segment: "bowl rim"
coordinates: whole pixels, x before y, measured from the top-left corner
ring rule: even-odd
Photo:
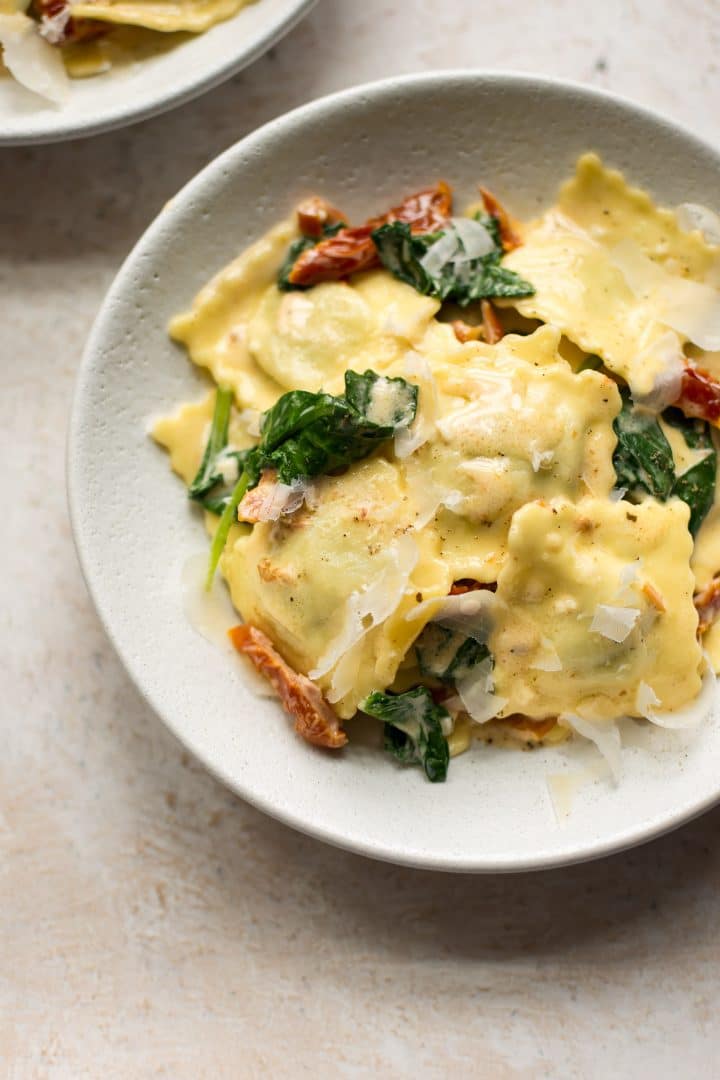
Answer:
[[[25,133],[21,131],[8,134],[4,133],[0,114],[0,147],[14,147],[36,145],[48,145],[71,140],[87,138],[135,124],[167,112],[192,100],[215,88],[257,60],[301,21],[319,0],[292,0],[293,6],[261,30],[250,48],[230,56],[210,68],[198,80],[191,80],[178,89],[172,87],[154,94],[146,102],[128,106],[121,103],[107,110],[104,116],[88,121],[72,119],[68,104],[52,116],[54,122]],[[242,8],[230,18],[242,16]]]
[[[338,848],[395,865],[457,873],[515,873],[550,869],[589,861],[632,848],[667,833],[708,811],[720,801],[720,780],[716,791],[670,813],[644,820],[614,835],[589,841],[568,851],[540,851],[528,857],[487,857],[426,854],[419,858],[384,844],[363,842],[293,809],[275,805],[272,800],[252,792],[182,733],[158,701],[152,681],[126,659],[113,628],[113,620],[100,587],[102,576],[94,566],[85,532],[77,471],[73,459],[73,445],[82,422],[82,402],[96,355],[101,352],[106,321],[110,318],[115,298],[123,294],[135,262],[152,252],[157,234],[167,227],[167,213],[160,210],[125,258],[104,298],[87,339],[76,378],[66,441],[66,480],[70,520],[81,572],[102,625],[133,684],[173,736],[218,780],[251,805],[291,828]],[[254,149],[281,135],[284,129],[300,120],[317,119],[343,105],[380,97],[404,87],[428,88],[449,82],[510,85],[536,91],[550,88],[615,106],[693,142],[698,151],[715,159],[720,174],[720,150],[696,134],[647,106],[639,105],[621,95],[565,79],[508,70],[458,69],[415,73],[363,83],[317,98],[277,117],[243,137],[205,165],[171,200],[173,211],[180,211],[206,183],[240,154],[251,161]]]

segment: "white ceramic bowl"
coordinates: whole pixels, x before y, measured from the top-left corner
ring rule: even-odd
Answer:
[[[71,80],[70,99],[61,107],[54,106],[19,86],[9,78],[0,78],[0,146],[53,142],[87,136],[133,123],[174,107],[216,86],[259,57],[295,25],[317,0],[258,0],[230,19],[215,26],[205,33],[186,38],[167,50],[126,65],[115,66],[107,73],[86,79]]]
[[[316,751],[296,737],[277,703],[255,696],[239,658],[201,639],[183,615],[180,577],[188,555],[207,549],[201,525],[162,453],[146,436],[147,418],[201,392],[202,379],[165,335],[169,317],[188,303],[208,278],[311,191],[325,195],[357,221],[397,201],[400,195],[443,177],[454,185],[461,206],[480,178],[522,217],[548,202],[582,150],[594,149],[665,203],[716,203],[720,177],[718,152],[657,116],[608,94],[535,77],[457,72],[420,75],[352,89],[305,106],[256,131],[213,162],[180,192],[147,231],[118,274],[93,328],[79,375],[70,431],[68,467],[71,510],[78,550],[99,614],[136,684],[171,730],[219,777],[245,799],[296,828],[366,855],[419,866],[461,871],[505,871],[551,866],[599,856],[648,839],[702,812],[720,798],[720,728],[714,718],[694,738],[653,729],[625,749],[625,778],[618,788],[599,780],[580,791],[566,820],[558,824],[548,792],[546,776],[573,767],[573,758],[594,753],[584,747],[523,753],[479,746],[452,762],[447,784],[430,785],[419,770],[397,768],[390,758],[369,745],[354,743],[337,755]]]

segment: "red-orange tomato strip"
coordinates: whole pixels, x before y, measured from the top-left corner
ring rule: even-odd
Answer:
[[[496,582],[486,583],[482,583],[474,579],[458,579],[452,585],[449,592],[450,596],[461,595],[472,591],[483,590],[495,592],[497,588]]]
[[[698,634],[703,635],[716,620],[720,612],[720,578],[713,578],[706,587],[695,595],[694,602],[699,618]]]
[[[522,241],[516,229],[510,216],[501,204],[489,190],[481,186],[479,188],[486,213],[495,218],[498,223],[502,245],[506,253],[522,245]]]
[[[473,579],[461,579],[452,583],[449,593],[450,596],[461,595],[469,592],[478,590],[482,588],[481,583]]]
[[[452,320],[451,325],[456,338],[461,343],[466,343],[472,341],[476,341],[483,337],[483,327],[481,326],[467,324],[463,319]]]
[[[317,686],[306,677],[295,672],[282,658],[266,635],[256,627],[243,623],[230,629],[227,634],[235,648],[249,658],[258,671],[269,681],[278,695],[285,709],[295,719],[295,731],[309,742],[319,746],[335,749],[347,744],[347,736],[340,726],[339,719],[331,707],[325,700]]]
[[[379,257],[371,236],[372,231],[383,224],[395,221],[406,222],[414,234],[436,231],[446,224],[452,210],[452,193],[448,185],[442,181],[435,186],[409,196],[401,204],[384,215],[371,219],[362,226],[341,229],[335,236],[329,237],[300,255],[288,276],[293,285],[308,286],[324,281],[337,280],[380,265]]]
[[[494,344],[500,341],[504,335],[504,330],[493,305],[489,300],[482,300],[481,307],[483,322],[484,337],[486,342],[490,344]]]
[[[720,383],[709,373],[701,369],[688,365],[683,373],[680,396],[675,403],[687,417],[697,417],[708,421],[716,426],[720,426]]]
[[[345,220],[344,216],[335,208],[320,197],[313,196],[300,203],[296,210],[298,226],[303,235],[314,238],[322,237],[324,226],[334,224]]]

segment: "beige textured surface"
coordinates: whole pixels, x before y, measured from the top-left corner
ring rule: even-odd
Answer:
[[[315,12],[267,57],[227,85],[197,102],[140,127],[75,144],[0,154],[0,373],[5,506],[0,536],[3,575],[0,658],[0,1075],[15,1078],[394,1076],[510,1078],[560,1077],[713,1077],[720,1074],[718,917],[720,913],[720,810],[643,849],[586,867],[517,878],[463,879],[390,868],[326,848],[266,819],[230,795],[183,754],[131,687],[94,616],[76,565],[65,506],[63,466],[65,426],[74,373],[93,315],[122,256],[166,199],[209,158],[259,123],[326,91],[393,72],[464,64],[539,70],[621,90],[717,140],[719,7],[697,0],[508,2],[393,3],[380,0],[322,0]]]

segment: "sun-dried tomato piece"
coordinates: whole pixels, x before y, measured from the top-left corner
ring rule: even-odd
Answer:
[[[520,733],[530,741],[539,741],[557,724],[557,717],[550,717],[538,720],[535,720],[520,714],[515,714],[505,718],[502,718],[499,722],[515,730]]]
[[[502,245],[505,252],[512,251],[523,243],[512,219],[502,205],[488,189],[481,186],[479,188],[485,211],[497,221],[499,228]]]
[[[483,320],[483,328],[485,341],[490,344],[495,344],[501,340],[504,335],[504,329],[499,319],[492,303],[488,300],[482,300],[481,305],[481,309]]]
[[[720,383],[708,371],[688,365],[683,373],[680,396],[675,403],[687,417],[697,417],[708,421],[716,426],[720,426]]]
[[[445,226],[452,210],[452,190],[446,182],[440,181],[435,187],[422,190],[405,198],[402,203],[385,214],[369,220],[366,224],[371,230],[384,224],[396,221],[407,223],[414,234],[433,232]]]
[[[53,26],[53,36],[47,35],[52,44],[60,46],[73,43],[93,40],[108,33],[110,28],[108,24],[99,20],[87,19],[76,19],[69,17],[70,6],[66,0],[33,0],[32,7],[33,12],[40,18],[56,20]],[[58,19],[65,11],[68,15],[67,20]]]
[[[461,343],[480,340],[483,336],[483,327],[480,325],[474,326],[467,323],[460,319],[451,321],[451,325],[456,338]]]
[[[326,281],[340,280],[358,272],[371,269],[379,265],[379,257],[371,236],[372,229],[367,226],[342,229],[336,234],[324,240],[300,254],[288,276],[290,284],[306,287]]]
[[[720,614],[720,577],[715,577],[699,592],[694,597],[694,604],[698,613],[699,619],[698,634],[703,635],[717,619]]]
[[[455,690],[447,686],[440,686],[436,687],[426,687],[436,705],[440,705],[442,704],[455,694]]]
[[[660,613],[665,613],[667,609],[663,596],[649,581],[645,581],[641,587],[641,591],[645,596],[653,607]]]
[[[305,739],[315,745],[336,749],[347,744],[347,735],[341,728],[339,719],[316,685],[305,676],[297,673],[285,662],[266,635],[256,627],[243,623],[230,629],[228,635],[235,648],[249,658],[259,672],[271,683],[286,710],[295,720],[295,731]]]
[[[294,285],[309,286],[325,281],[339,280],[352,274],[379,266],[380,258],[371,237],[372,231],[383,224],[398,221],[408,224],[414,235],[435,231],[446,225],[452,206],[452,194],[448,185],[441,181],[436,187],[427,189],[409,196],[399,205],[384,215],[371,219],[362,226],[345,228],[302,253],[297,259],[288,276],[289,282]]]
[[[488,583],[481,583],[474,579],[459,579],[452,584],[449,593],[451,596],[464,594],[472,591],[483,590],[495,592],[497,588],[496,582]]]
[[[323,230],[326,225],[330,225],[347,220],[340,212],[325,200],[316,195],[305,200],[298,205],[296,213],[299,228],[303,235],[313,238],[320,238],[323,234]]]

